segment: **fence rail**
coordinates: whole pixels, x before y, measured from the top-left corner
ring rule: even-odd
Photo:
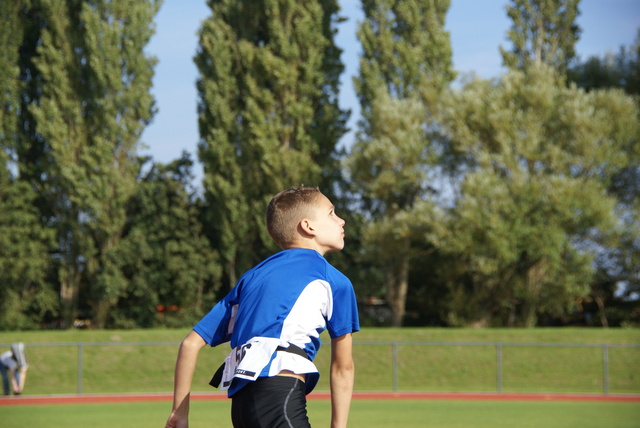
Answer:
[[[390,348],[391,390],[396,391],[404,390],[400,387],[401,369],[411,371],[410,361],[417,359],[411,355],[420,355],[425,352],[410,352],[414,347],[423,348],[445,347],[449,350],[454,348],[467,350],[480,347],[493,349],[495,353],[493,365],[495,369],[495,391],[485,391],[503,393],[505,378],[505,365],[510,365],[516,357],[505,359],[505,351],[512,348],[522,348],[527,347],[536,348],[537,353],[544,348],[588,348],[601,349],[600,361],[602,370],[601,378],[602,394],[606,395],[610,394],[610,381],[611,349],[640,349],[640,344],[587,344],[565,343],[530,343],[508,342],[436,342],[414,341],[354,341],[354,354],[360,353],[365,359],[372,355],[385,353],[379,349]],[[47,343],[25,343],[27,349],[46,347],[76,347],[76,373],[77,377],[76,388],[76,394],[83,395],[83,388],[86,357],[86,349],[94,347],[120,347],[173,346],[177,347],[180,342],[176,341],[152,341],[146,342],[136,341],[134,342],[69,342]],[[418,360],[417,365],[430,364],[428,358],[423,361]],[[628,367],[628,373],[635,373],[638,367]],[[633,356],[633,362],[640,361],[639,356]],[[0,343],[3,348],[10,345],[7,343]],[[477,367],[483,364],[474,362],[473,366]],[[455,368],[456,364],[454,360],[452,364]],[[636,391],[634,386],[634,394],[640,391]],[[324,355],[330,354],[324,351]],[[401,355],[403,350],[405,355]]]
[[[393,352],[393,391],[398,391],[398,349],[400,345],[411,346],[454,346],[477,347],[481,346],[486,347],[495,347],[496,353],[496,393],[502,393],[503,389],[503,348],[508,347],[525,347],[558,348],[562,347],[577,348],[602,348],[602,374],[603,394],[609,395],[609,348],[635,348],[640,349],[640,344],[584,344],[562,343],[531,343],[509,342],[423,342],[401,341],[363,341],[361,342],[354,342],[354,347],[358,344],[365,345],[388,345],[392,346]]]

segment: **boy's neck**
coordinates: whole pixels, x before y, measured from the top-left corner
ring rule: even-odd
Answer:
[[[323,249],[317,248],[319,246],[315,245],[311,245],[304,243],[296,243],[284,249],[302,249],[313,250],[317,252],[322,256],[324,257],[324,256],[327,251]]]

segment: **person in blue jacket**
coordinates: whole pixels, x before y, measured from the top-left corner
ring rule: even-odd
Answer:
[[[199,351],[207,345],[216,346],[229,341],[232,350],[210,383],[226,390],[232,401],[231,408],[232,422],[235,428],[262,427],[310,427],[306,406],[306,395],[312,391],[318,381],[319,373],[313,361],[321,345],[320,333],[327,330],[331,339],[331,357],[330,380],[332,413],[331,424],[332,428],[346,427],[352,395],[355,369],[352,354],[352,333],[360,330],[355,293],[350,280],[325,260],[325,253],[343,250],[345,221],[338,216],[332,203],[317,187],[300,187],[282,191],[273,197],[267,208],[266,220],[268,232],[282,250],[263,261],[245,273],[232,290],[206,314],[181,343],[175,368],[173,406],[166,428],[183,428],[188,426],[189,394]]]

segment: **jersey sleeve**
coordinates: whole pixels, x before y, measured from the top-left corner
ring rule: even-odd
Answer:
[[[337,276],[333,274],[330,282],[332,293],[332,303],[333,309],[331,314],[327,321],[327,330],[331,338],[336,338],[346,334],[356,332],[360,330],[357,302],[353,286],[347,277],[338,272]]]
[[[212,347],[229,341],[233,330],[233,324],[238,302],[238,286],[236,286],[220,301],[194,326],[193,330],[197,333]]]

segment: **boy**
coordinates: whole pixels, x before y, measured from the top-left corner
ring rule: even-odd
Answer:
[[[337,216],[331,203],[316,187],[300,187],[279,192],[269,203],[266,216],[268,233],[283,251],[268,258],[244,274],[231,292],[200,321],[181,343],[176,364],[173,409],[165,427],[188,427],[189,393],[199,351],[206,345],[215,346],[230,340],[232,351],[212,381],[214,385],[220,381],[232,400],[232,420],[234,427],[310,427],[306,410],[306,396],[316,384],[320,375],[312,362],[320,346],[319,334],[327,328],[332,341],[330,382],[332,407],[331,428],[346,427],[354,382],[354,366],[352,356],[352,333],[360,330],[355,295],[350,281],[324,259],[324,253],[342,250],[344,243],[344,220]]]

